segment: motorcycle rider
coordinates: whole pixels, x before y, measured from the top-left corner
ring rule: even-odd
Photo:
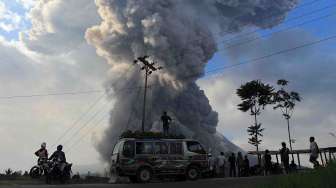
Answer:
[[[41,145],[41,148],[35,152],[35,154],[38,158],[39,156],[38,160],[38,164],[39,164],[47,160],[48,158],[48,152],[46,148],[46,144],[44,141]]]
[[[62,145],[58,145],[57,148],[57,150],[50,156],[49,160],[51,160],[57,164],[57,166],[62,173],[64,169],[65,168],[67,163],[66,164],[66,160],[65,153],[62,151],[63,147]]]

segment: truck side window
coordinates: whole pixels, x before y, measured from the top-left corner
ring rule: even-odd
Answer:
[[[151,142],[137,142],[136,145],[136,154],[153,154],[153,143]]]
[[[187,144],[188,151],[200,154],[206,154],[206,151],[205,151],[200,143],[193,141],[188,141]]]
[[[128,141],[124,143],[123,150],[123,156],[129,158],[135,157],[134,156],[134,150],[135,152],[134,145],[135,147],[134,141]]]
[[[156,142],[155,144],[155,148],[154,148],[155,150],[155,154],[168,154],[168,147],[166,143],[162,142]]]
[[[183,154],[182,147],[182,143],[177,143],[171,142],[173,143],[169,143],[169,153],[172,154]]]

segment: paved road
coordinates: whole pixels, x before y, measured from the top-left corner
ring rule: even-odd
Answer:
[[[225,187],[232,188],[251,188],[261,182],[269,180],[267,177],[249,177],[247,178],[232,178],[214,179],[200,180],[192,182],[190,181],[183,182],[161,183],[139,184],[92,184],[70,185],[29,185],[5,186],[3,187],[18,188],[55,188],[53,187],[62,188],[135,188],[133,187],[140,188],[196,188],[221,188]]]

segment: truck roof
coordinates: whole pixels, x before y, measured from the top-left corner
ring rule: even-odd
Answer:
[[[190,139],[184,139],[168,138],[123,138],[119,139],[119,141],[126,140],[126,141],[129,140],[144,141],[196,141],[198,140]]]

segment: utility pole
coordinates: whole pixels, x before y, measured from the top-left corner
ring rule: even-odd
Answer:
[[[155,62],[150,63],[148,59],[150,57],[148,56],[144,56],[142,57],[138,57],[135,61],[134,59],[134,64],[138,64],[139,63],[141,67],[142,68],[140,69],[145,71],[145,83],[144,92],[143,105],[142,122],[142,131],[144,134],[145,130],[145,126],[146,110],[146,100],[147,90],[148,76],[149,76],[154,72],[162,69],[162,67],[161,66],[157,67],[155,66]]]

